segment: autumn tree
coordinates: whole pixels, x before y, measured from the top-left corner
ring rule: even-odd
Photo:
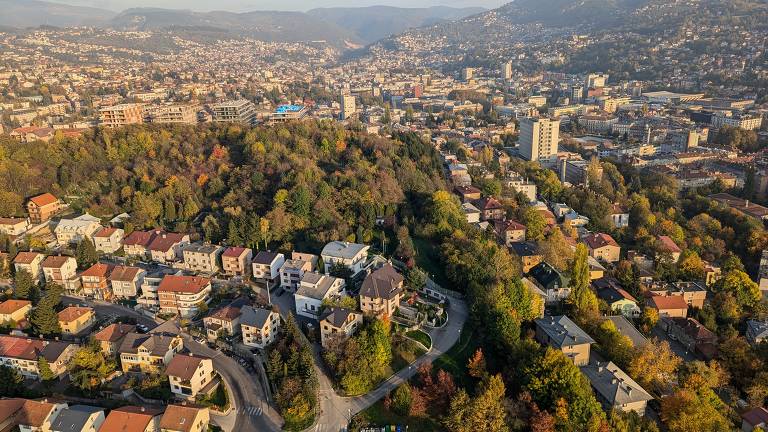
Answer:
[[[472,399],[463,389],[459,390],[451,401],[444,423],[447,429],[452,432],[470,432],[482,430],[492,432],[504,432],[509,430],[506,421],[506,414],[504,404],[505,388],[501,375],[494,375],[480,385],[478,395]]]
[[[661,408],[661,419],[669,432],[692,432],[696,431],[707,432],[715,432],[731,430],[733,426],[726,414],[726,406],[714,392],[707,386],[702,378],[694,375],[685,382],[673,394],[662,399]]]
[[[529,206],[524,209],[521,219],[526,228],[526,239],[534,241],[538,241],[544,239],[544,235],[547,224],[546,221],[539,211],[533,207]]]
[[[628,374],[643,387],[650,390],[652,389],[658,392],[666,390],[676,377],[676,371],[681,362],[680,358],[672,351],[667,341],[651,341],[639,348],[637,353],[631,360],[627,369]]]
[[[468,362],[467,367],[469,375],[475,378],[479,379],[483,379],[487,375],[487,371],[485,359],[481,348],[478,348]]]
[[[588,260],[588,251],[586,245],[581,243],[576,246],[573,261],[570,267],[570,283],[571,291],[566,301],[568,305],[572,308],[576,320],[582,323],[587,323],[592,322],[599,316],[598,301],[596,296],[590,287],[590,276]]]

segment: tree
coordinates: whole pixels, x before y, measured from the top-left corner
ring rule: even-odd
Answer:
[[[395,389],[391,398],[391,408],[397,413],[403,416],[409,415],[412,399],[412,393],[411,386],[406,382]]]
[[[49,363],[45,357],[41,356],[38,359],[38,367],[40,378],[45,382],[49,382],[55,379],[56,377],[50,367]]]
[[[17,370],[9,366],[4,365],[0,365],[0,397],[16,397],[22,395],[24,391],[23,377]]]
[[[725,414],[726,406],[712,390],[705,385],[702,377],[687,380],[674,394],[662,399],[661,408],[661,418],[670,432],[692,432],[696,431],[713,432],[732,430],[732,424]]]
[[[46,288],[45,294],[32,312],[30,320],[32,327],[36,334],[45,336],[49,336],[62,333],[58,320],[58,318],[55,307],[61,302],[60,298],[62,289],[58,285],[52,284]]]
[[[643,333],[649,334],[656,325],[660,318],[658,312],[655,308],[649,307],[645,307],[642,312],[641,319]]]
[[[475,431],[504,432],[509,430],[506,421],[506,412],[504,404],[505,387],[500,375],[494,375],[481,384],[478,395],[473,399],[462,389],[458,391],[452,400],[444,423],[447,429],[452,432],[471,432]]]
[[[475,378],[479,379],[483,379],[487,374],[486,364],[484,356],[481,348],[478,348],[468,362],[467,367],[469,375]]]
[[[723,275],[723,277],[714,284],[713,291],[718,292],[729,293],[733,295],[740,306],[745,307],[753,307],[761,298],[760,290],[757,284],[750,278],[748,274],[741,270],[731,270]]]
[[[642,346],[631,360],[627,369],[628,374],[643,387],[650,390],[665,391],[676,377],[675,373],[681,362],[680,358],[672,351],[667,341],[652,341]]]
[[[588,251],[586,245],[579,243],[576,248],[570,270],[571,279],[570,280],[571,291],[566,301],[569,306],[573,309],[576,320],[582,323],[588,323],[594,321],[599,315],[598,301],[596,296],[590,287],[590,276],[588,260]]]
[[[687,249],[682,252],[677,264],[680,276],[687,280],[698,280],[703,279],[705,272],[705,267],[703,261],[696,252],[689,249]]]
[[[35,286],[35,284],[30,273],[23,269],[15,273],[14,278],[14,296],[19,299],[26,299],[28,300],[34,297],[33,295]]]
[[[536,241],[543,240],[545,229],[547,225],[546,221],[539,211],[535,208],[529,206],[525,208],[522,217],[523,224],[526,226],[526,238],[529,240]]]
[[[419,266],[415,266],[408,270],[406,276],[406,283],[409,288],[414,290],[418,290],[426,286],[427,280],[427,275]]]
[[[90,267],[95,264],[98,260],[98,254],[93,243],[89,238],[85,237],[78,245],[76,251],[76,258],[78,265],[79,269],[86,269]]]
[[[560,271],[565,271],[567,268],[569,263],[573,256],[573,251],[571,247],[567,242],[562,232],[559,227],[555,227],[547,237],[540,245],[540,252],[544,261],[545,261]]]

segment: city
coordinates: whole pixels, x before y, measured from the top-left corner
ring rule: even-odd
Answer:
[[[145,8],[105,9],[74,0],[59,3],[8,0],[0,30],[0,431],[100,432],[313,431],[671,432],[768,431],[768,5],[761,1],[693,0],[565,0],[449,3],[421,0],[408,7],[388,5],[341,7],[343,2],[266,10],[221,3],[222,10]]]

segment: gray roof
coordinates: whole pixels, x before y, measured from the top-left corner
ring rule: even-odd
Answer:
[[[628,337],[632,342],[635,347],[641,347],[647,344],[648,340],[627,318],[621,315],[607,317],[608,320],[612,321],[618,332],[623,335]]]
[[[314,272],[305,272],[301,279],[301,283],[296,293],[296,295],[322,300],[326,295],[333,284],[339,278]],[[311,287],[308,287],[303,284],[311,284]]]
[[[263,251],[259,251],[253,259],[252,263],[267,265],[271,265],[280,254],[275,252]]]
[[[241,309],[241,315],[240,319],[241,325],[245,325],[259,328],[263,328],[267,322],[271,314],[271,310],[260,308],[254,308],[251,306],[243,306]]]
[[[333,307],[325,311],[321,317],[321,321],[328,321],[332,325],[337,328],[343,327],[348,318],[350,314],[356,315],[358,313],[349,309],[338,307]]]
[[[370,246],[366,245],[339,241],[334,241],[325,245],[320,255],[347,259],[351,259]]]
[[[752,334],[756,338],[768,338],[768,322],[762,321],[752,320],[748,320],[747,323],[748,330],[747,332]]]
[[[169,350],[171,344],[175,338],[175,335],[165,334],[158,334],[156,333],[150,334],[128,333],[125,337],[118,351],[120,353],[127,353],[134,354],[138,352],[139,347],[143,347],[149,351],[152,355],[161,356],[166,354]]]
[[[55,418],[50,429],[54,432],[66,432],[79,431],[83,430],[91,415],[103,411],[101,408],[94,407],[83,405],[74,405],[61,411]]]
[[[541,318],[535,320],[536,324],[548,335],[552,343],[558,347],[596,343],[591,337],[566,316],[562,316],[553,316]]]
[[[184,248],[184,251],[188,251],[192,252],[197,253],[211,254],[217,252],[220,248],[220,246],[201,244],[190,244]]]
[[[398,273],[390,263],[385,265],[369,274],[363,282],[359,295],[370,298],[381,298],[389,300],[398,295],[401,291],[400,286],[404,280],[403,276]]]
[[[635,402],[652,400],[653,397],[616,365],[611,362],[597,362],[581,367],[581,371],[586,375],[595,391],[599,394],[612,405],[630,404]]]

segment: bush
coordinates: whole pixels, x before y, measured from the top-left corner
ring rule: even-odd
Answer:
[[[395,390],[391,398],[391,406],[394,412],[403,416],[407,416],[409,413],[412,400],[412,391],[410,386],[408,383],[404,383]]]

